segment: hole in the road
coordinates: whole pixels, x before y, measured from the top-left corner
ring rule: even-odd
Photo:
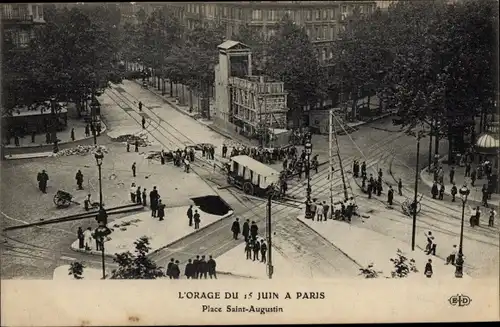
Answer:
[[[210,195],[212,196],[204,196],[200,197],[192,198],[191,199],[197,207],[199,207],[202,211],[210,214],[222,216],[227,214],[232,209],[223,199],[218,196]]]

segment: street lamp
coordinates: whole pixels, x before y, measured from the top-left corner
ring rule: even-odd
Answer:
[[[465,183],[459,190],[459,193],[462,200],[462,210],[461,225],[460,236],[459,249],[457,259],[455,263],[456,267],[455,276],[457,278],[462,278],[463,276],[463,266],[464,262],[463,255],[463,235],[464,223],[465,207],[470,190],[467,187]]]
[[[412,241],[411,246],[413,251],[415,250],[416,232],[416,220],[418,204],[418,185],[420,168],[419,167],[420,144],[421,139],[424,135],[422,131],[415,134],[411,132],[407,133],[411,135],[416,136],[417,140],[416,159],[415,183],[414,188],[414,200],[411,206],[412,210],[413,217],[412,222]]]
[[[105,279],[105,260],[104,241],[105,237],[111,233],[111,230],[107,226],[107,215],[106,211],[103,206],[102,185],[102,179],[101,168],[103,161],[104,155],[100,149],[95,152],[95,157],[98,168],[99,176],[99,211],[97,215],[97,220],[99,224],[95,231],[96,238],[98,238],[101,246],[102,267],[102,271],[103,279]]]
[[[304,145],[305,149],[307,162],[306,163],[306,167],[307,189],[306,210],[306,219],[308,219],[312,217],[312,213],[310,212],[311,196],[310,175],[310,158],[312,151],[311,137],[309,133],[307,134],[306,135],[306,141]]]

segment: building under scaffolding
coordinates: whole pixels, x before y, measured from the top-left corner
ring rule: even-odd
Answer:
[[[248,138],[259,139],[267,145],[277,145],[288,142],[287,121],[287,93],[284,89],[284,82],[273,80],[267,76],[256,76],[252,75],[251,49],[242,43],[228,40],[218,46],[219,52],[219,62],[215,70],[215,103],[214,121],[219,127],[236,132]]]

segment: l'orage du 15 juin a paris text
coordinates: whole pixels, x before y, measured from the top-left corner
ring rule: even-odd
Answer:
[[[288,292],[284,293],[274,292],[246,292],[248,293],[240,292],[229,292],[178,292],[178,298],[181,299],[207,300],[230,299],[236,300],[240,299],[251,300],[249,299],[260,300],[277,300],[281,299],[314,300],[321,300],[326,298],[325,292]]]

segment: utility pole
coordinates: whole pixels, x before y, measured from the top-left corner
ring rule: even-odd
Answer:
[[[333,144],[333,111],[331,108],[329,111],[329,178],[330,200],[330,219],[332,216],[333,212],[333,150],[332,152]]]
[[[272,229],[271,216],[272,202],[273,192],[272,190],[268,196],[267,211],[267,221],[268,243],[268,261],[267,259],[268,265],[268,275],[269,279],[272,279],[273,272],[272,257]]]
[[[412,232],[412,242],[411,244],[413,252],[415,249],[416,227],[417,205],[418,190],[419,172],[419,161],[420,141],[421,135],[419,132],[417,135],[417,143],[416,164],[415,182],[414,189],[414,201],[412,205],[413,211]]]
[[[341,174],[343,186],[344,193],[344,197],[347,202],[348,198],[348,194],[347,187],[344,174],[341,156],[340,155],[338,140],[334,124],[332,121],[331,127],[333,130],[333,134],[335,135],[335,139],[337,151],[337,157],[338,157]],[[331,117],[333,117],[333,113],[332,111]]]

